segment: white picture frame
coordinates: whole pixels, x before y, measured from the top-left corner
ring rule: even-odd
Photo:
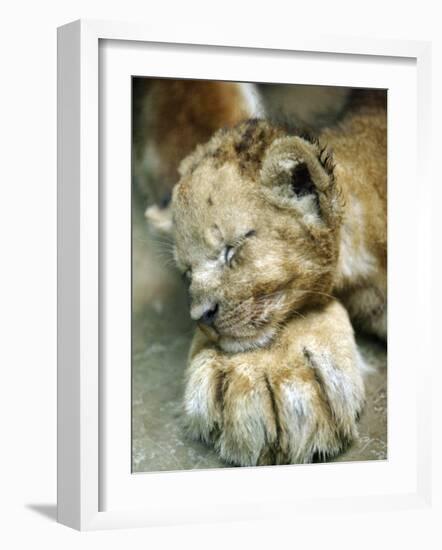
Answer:
[[[426,154],[429,142],[430,103],[427,96],[430,73],[430,45],[425,42],[370,40],[340,37],[281,37],[278,43],[267,44],[264,38],[223,40],[219,37],[187,36],[185,31],[166,36],[142,25],[93,21],[77,21],[61,27],[58,32],[58,430],[58,522],[82,530],[270,517],[269,502],[284,501],[286,512],[278,511],[278,517],[334,507],[344,513],[357,506],[361,511],[428,506],[431,499],[430,434],[430,402],[427,398],[431,360],[428,356],[431,315],[423,315],[418,321],[415,311],[430,312],[431,271],[430,267],[431,241],[427,205],[432,201]],[[127,394],[118,402],[118,378],[103,387],[103,368],[100,342],[103,321],[103,271],[109,263],[102,261],[103,232],[111,226],[100,224],[100,211],[105,208],[112,212],[121,197],[116,197],[103,205],[100,183],[100,114],[103,108],[100,97],[100,48],[106,41],[122,46],[114,58],[115,75],[132,70],[126,67],[128,51],[143,44],[156,46],[149,54],[152,66],[161,59],[162,71],[150,68],[150,76],[186,77],[186,63],[170,62],[160,57],[163,45],[176,57],[182,51],[199,53],[191,63],[204,63],[204,78],[236,77],[253,80],[252,67],[235,74],[235,61],[246,55],[271,55],[281,60],[282,71],[294,51],[320,58],[325,66],[335,60],[358,64],[374,58],[391,73],[391,67],[414,66],[413,71],[405,69],[396,86],[406,82],[417,83],[417,92],[412,86],[407,97],[418,118],[404,121],[412,136],[404,135],[402,144],[407,150],[407,171],[395,160],[393,148],[389,176],[403,181],[403,190],[411,189],[419,161],[419,183],[412,196],[401,197],[402,212],[390,212],[393,228],[401,225],[408,208],[417,203],[419,208],[418,229],[411,241],[411,249],[417,260],[405,275],[401,270],[403,256],[400,249],[390,257],[389,279],[402,272],[396,295],[407,285],[416,292],[407,308],[412,319],[407,326],[401,325],[399,316],[389,332],[389,364],[393,365],[388,389],[397,387],[396,366],[405,358],[402,395],[389,401],[389,422],[395,425],[394,411],[409,414],[410,435],[406,439],[390,428],[389,446],[392,450],[387,463],[353,467],[349,465],[327,465],[301,470],[299,466],[153,474],[135,477],[126,466],[126,444],[130,438],[130,426],[127,422]],[[113,397],[119,416],[113,419],[116,435],[113,442],[107,443],[102,416],[107,414],[103,404]],[[403,356],[395,346],[400,326],[404,339],[413,332],[420,334],[419,349],[408,349]],[[359,80],[359,85],[382,85],[382,70],[369,72],[368,64]],[[332,83],[326,70],[318,84],[354,84],[357,76],[343,78],[336,72]],[[127,159],[130,135],[120,132],[126,142],[120,168],[123,172],[131,169]],[[130,322],[116,351],[123,356],[130,336]],[[414,380],[413,360],[426,354],[428,359],[419,365],[421,376]],[[412,447],[409,460],[398,460],[398,452],[408,442]],[[296,480],[299,495],[291,495],[284,490],[288,479]],[[103,484],[114,484],[110,496],[103,500]],[[223,73],[222,55],[230,59],[229,73]],[[404,411],[405,396],[413,398],[416,404]],[[357,485],[364,476],[374,490]],[[217,67],[210,63],[216,48],[219,53]],[[388,299],[393,305],[391,317],[395,319],[395,293]],[[241,494],[228,493],[229,485],[234,485]],[[303,488],[299,473],[311,484]],[[121,219],[121,229],[127,232],[127,220]],[[127,269],[116,282],[127,281]],[[142,494],[147,495],[145,504],[139,505]],[[343,467],[350,467],[343,476]]]

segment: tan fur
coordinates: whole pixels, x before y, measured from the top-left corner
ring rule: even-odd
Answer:
[[[307,318],[294,318],[286,324],[273,345],[254,351],[226,354],[219,350],[201,331],[197,331],[190,354],[184,405],[189,436],[214,444],[223,459],[231,463],[245,466],[307,462],[313,459],[336,455],[357,435],[356,421],[363,405],[364,391],[357,350],[352,335],[352,330],[345,310],[336,302],[331,302],[322,309],[310,312]]]
[[[368,105],[360,106],[350,114],[340,127],[324,131],[321,137],[332,147],[336,165],[335,176],[342,189],[346,206],[341,234],[340,255],[334,289],[346,305],[354,323],[384,339],[386,338],[387,296],[387,129],[386,110],[380,93],[377,102],[372,100]]]
[[[265,329],[274,328],[293,312],[325,300],[330,293],[343,300],[355,322],[385,338],[386,293],[387,242],[386,207],[386,113],[382,106],[354,109],[338,128],[323,130],[319,142],[288,135],[282,129],[261,121],[244,122],[233,130],[218,132],[207,145],[201,146],[181,163],[181,180],[174,193],[175,236],[177,261],[183,271],[197,273],[190,291],[195,303],[219,303],[227,319],[237,307],[236,314],[246,314],[246,308],[270,295],[279,294],[279,309],[267,323]],[[307,165],[316,192],[298,199],[290,194],[290,170],[299,163]],[[235,259],[239,269],[225,269],[222,261],[213,263],[213,269],[203,269],[204,259],[218,257],[226,247],[238,242]],[[199,274],[201,270],[211,272],[200,285]],[[218,233],[218,239],[212,240],[206,234],[212,231]],[[244,239],[244,234],[253,230],[253,237]],[[233,337],[241,338],[240,330]]]
[[[217,316],[212,325],[200,324],[190,356],[184,408],[191,435],[213,443],[226,461],[242,465],[307,462],[315,455],[334,455],[357,435],[356,419],[363,402],[363,385],[353,332],[345,311],[332,297],[341,297],[354,321],[385,339],[386,335],[386,111],[380,100],[371,104],[354,105],[339,127],[324,129],[317,140],[289,133],[264,121],[249,121],[229,130],[219,131],[205,146],[199,146],[180,166],[181,179],[174,191],[172,205],[176,263],[189,281],[192,317],[197,320],[209,309],[217,306]]]

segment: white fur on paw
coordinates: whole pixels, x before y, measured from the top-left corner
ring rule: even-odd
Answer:
[[[191,368],[185,392],[184,401],[184,410],[186,417],[186,425],[189,435],[195,439],[201,439],[206,442],[209,442],[211,433],[216,426],[220,421],[220,416],[216,406],[216,396],[214,395],[216,388],[216,379],[217,373],[214,367],[214,355],[212,351],[207,350],[199,353],[192,361]]]
[[[221,457],[230,463],[239,464],[243,466],[253,466],[257,464],[262,450],[264,449],[269,438],[269,428],[266,423],[263,413],[262,395],[256,390],[234,397],[234,403],[228,401],[229,399],[228,394],[226,397],[227,401],[224,405],[224,419],[222,431],[216,445]]]
[[[145,217],[151,227],[158,232],[163,233],[170,234],[172,231],[172,218],[171,211],[170,207],[163,208],[159,208],[156,204],[147,208],[145,212]]]
[[[363,406],[365,394],[360,361],[360,356],[355,347],[354,356],[346,358],[341,358],[341,363],[338,368],[329,352],[324,351],[313,353],[307,350],[304,350],[312,368],[315,369],[317,378],[321,386],[333,414],[333,416],[342,433],[345,437],[352,438],[357,435],[355,421]],[[343,363],[347,361],[347,366]]]

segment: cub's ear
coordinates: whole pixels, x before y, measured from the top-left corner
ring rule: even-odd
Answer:
[[[333,166],[331,154],[328,150],[297,136],[290,136],[275,140],[270,146],[265,154],[260,175],[264,193],[269,201],[281,208],[295,210],[301,215],[306,223],[311,224],[321,223],[335,209],[338,192],[335,185],[333,174]]]

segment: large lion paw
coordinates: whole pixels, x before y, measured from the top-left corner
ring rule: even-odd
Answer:
[[[357,434],[356,422],[364,400],[364,393],[356,349],[354,354],[346,353],[338,357],[332,356],[329,351],[302,347],[295,356],[291,355],[282,358],[268,351],[259,350],[255,352],[226,356],[213,349],[205,349],[194,355],[189,367],[184,406],[187,427],[191,436],[213,444],[225,461],[242,466],[301,463],[310,462],[315,457],[323,458],[338,454]]]

